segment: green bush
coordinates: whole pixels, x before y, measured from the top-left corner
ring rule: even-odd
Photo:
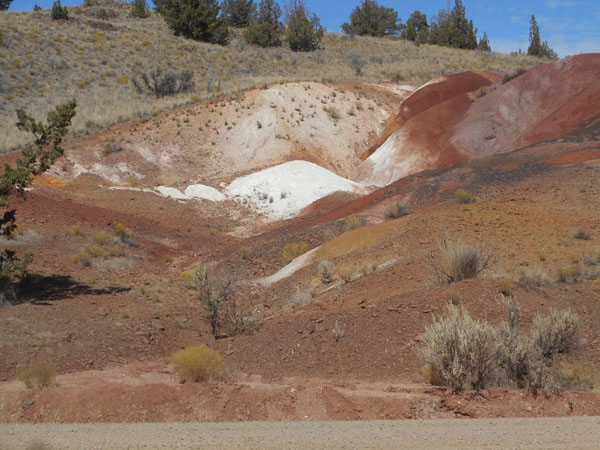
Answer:
[[[252,16],[256,10],[256,5],[254,0],[223,0],[221,7],[223,17],[229,26],[240,28],[244,28],[248,26],[251,20]]]
[[[61,4],[60,0],[56,0],[53,4],[53,6],[51,10],[51,16],[52,20],[68,20],[68,12],[67,7],[62,7]]]
[[[271,0],[261,0],[259,5],[258,12],[254,14],[248,27],[245,31],[244,37],[249,43],[263,47],[275,47],[282,45],[281,36],[283,32],[283,27],[279,20],[281,16],[281,9],[278,4]]]
[[[400,25],[398,19],[397,13],[394,9],[383,6],[379,6],[377,2],[373,0],[363,0],[362,3],[353,10],[350,16],[350,23],[345,23],[341,26],[343,33],[354,35],[365,35],[377,37],[382,37],[385,35],[397,34],[400,30]]]
[[[220,10],[219,4],[217,0],[155,0],[156,10],[162,16],[169,27],[178,37],[180,35],[186,38],[210,43],[214,44],[225,45],[229,42],[229,34],[226,22],[223,18],[219,16]]]
[[[149,17],[150,14],[146,0],[133,0],[131,8],[131,16],[142,19]]]
[[[289,0],[286,9],[286,39],[292,51],[299,52],[310,52],[318,49],[325,30],[320,24],[319,18],[314,14],[311,15],[304,1],[305,0]]]

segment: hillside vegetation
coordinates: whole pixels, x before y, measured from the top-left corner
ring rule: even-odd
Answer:
[[[325,33],[320,50],[307,54],[294,53],[286,47],[267,49],[251,46],[241,36],[241,31],[233,30],[230,44],[225,47],[198,42],[174,36],[160,16],[153,12],[145,19],[131,17],[131,4],[118,2],[89,7],[70,7],[68,21],[52,21],[48,10],[19,13],[13,12],[0,14],[0,29],[4,30],[4,39],[0,47],[0,130],[3,136],[2,150],[12,149],[26,142],[28,137],[14,127],[16,109],[23,108],[39,119],[50,108],[71,98],[78,99],[79,111],[72,128],[77,133],[90,132],[113,123],[136,118],[174,106],[218,95],[279,82],[298,80],[328,81],[349,80],[389,81],[419,85],[438,75],[470,70],[484,70],[509,72],[521,67],[528,68],[540,63],[537,58],[455,49],[426,45],[418,46],[409,41]],[[192,70],[195,87],[183,95],[159,98],[136,92],[130,79],[159,66],[168,71]]]

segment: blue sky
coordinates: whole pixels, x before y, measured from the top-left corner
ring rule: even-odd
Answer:
[[[526,51],[528,44],[530,14],[534,14],[540,27],[542,40],[547,40],[550,46],[556,50],[561,57],[574,54],[594,52],[600,52],[600,0],[463,0],[467,13],[467,17],[473,20],[481,36],[486,30],[493,50],[506,53],[520,49]],[[359,4],[360,0],[307,0],[308,5],[320,18],[322,23],[329,31],[339,32],[341,23],[347,21],[353,8]],[[427,14],[428,19],[441,8],[448,6],[447,0],[423,0],[417,1],[395,0],[380,0],[378,4],[396,8],[403,23],[416,8]],[[44,8],[49,8],[53,0],[13,0],[10,10],[30,10],[36,2]],[[63,0],[63,5],[82,4],[82,0]]]

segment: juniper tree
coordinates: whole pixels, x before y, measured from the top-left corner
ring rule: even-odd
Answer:
[[[30,185],[35,175],[39,175],[48,170],[57,159],[61,157],[64,151],[61,144],[75,115],[76,101],[74,100],[58,106],[54,110],[47,114],[47,123],[38,122],[22,110],[17,111],[18,121],[16,125],[19,130],[32,133],[35,141],[21,150],[22,155],[17,161],[15,166],[5,165],[4,171],[0,177],[0,207],[3,211],[0,217],[0,236],[6,238],[11,236],[16,227],[16,210],[10,208],[8,197],[14,192],[23,197],[25,196],[25,188]],[[32,259],[32,254],[26,253],[18,257],[14,250],[5,250],[0,256],[0,285],[4,286],[8,282],[15,276],[22,277]]]
[[[226,45],[229,39],[227,25],[224,19],[219,16],[220,8],[217,0],[155,0],[157,12],[162,16],[169,27],[178,37],[180,35],[187,38],[215,44]]]
[[[319,48],[320,43],[324,33],[324,29],[320,24],[320,20],[313,12],[312,16],[306,5],[304,0],[290,0],[286,6],[286,39],[292,51],[313,51]]]
[[[350,16],[350,23],[344,23],[341,28],[344,33],[348,34],[369,35],[369,36],[382,37],[385,35],[396,34],[400,31],[400,25],[398,19],[397,12],[392,8],[381,6],[374,0],[363,0],[362,3],[353,10]]]
[[[3,11],[8,10],[9,7],[12,2],[12,0],[0,0],[0,11]]]
[[[240,28],[244,28],[249,25],[252,17],[256,10],[256,5],[254,0],[224,0],[221,6],[223,17],[229,26]]]
[[[281,7],[273,0],[261,0],[258,8],[258,12],[254,14],[250,23],[244,34],[244,38],[250,43],[264,47],[272,47],[282,45],[281,36],[283,31],[283,27],[280,21],[281,13]]]
[[[401,36],[404,39],[416,42],[423,43],[427,42],[429,39],[429,26],[426,15],[417,10],[413,12],[407,21],[405,26],[403,28]]]
[[[491,48],[489,44],[489,40],[485,31],[483,36],[479,41],[478,46],[477,44],[477,49],[481,51],[485,51],[490,52]]]
[[[131,15],[134,17],[143,19],[149,17],[150,13],[149,14],[148,6],[146,0],[133,0],[131,10]]]
[[[532,15],[530,22],[529,40],[530,44],[527,53],[530,56],[534,56],[542,58],[547,58],[553,60],[559,59],[557,53],[552,49],[551,49],[546,40],[542,43],[540,35],[540,30],[534,15]]]

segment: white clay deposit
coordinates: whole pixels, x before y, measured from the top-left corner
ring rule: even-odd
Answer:
[[[291,161],[234,180],[227,189],[227,194],[235,200],[259,212],[276,219],[283,219],[295,216],[303,209],[318,200],[337,191],[363,193],[365,189],[362,185],[341,177],[330,171],[315,164],[304,161]]]

